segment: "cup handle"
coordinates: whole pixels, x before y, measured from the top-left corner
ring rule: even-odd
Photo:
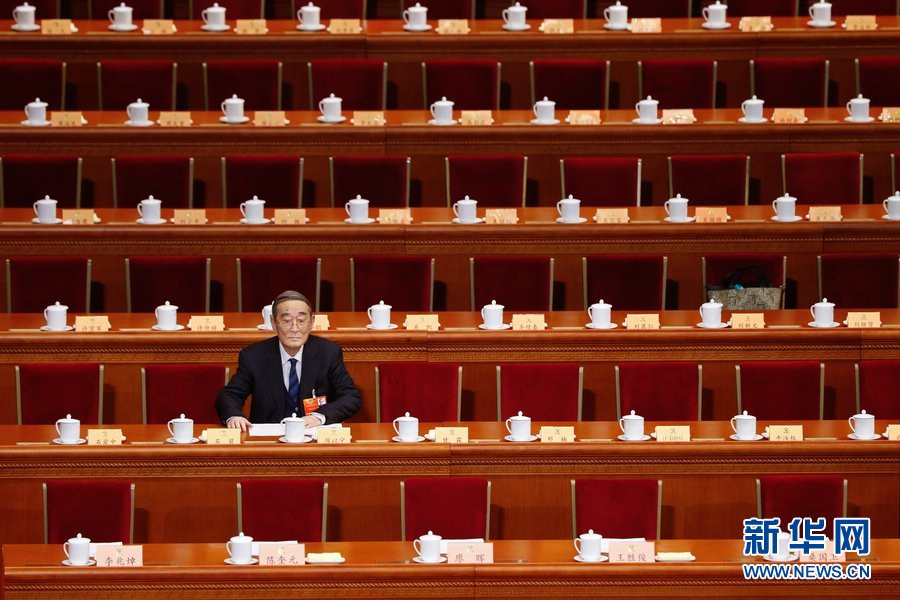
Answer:
[[[608,7],[607,8],[603,10],[603,17],[606,21],[610,21],[610,11]]]
[[[635,110],[639,118],[641,117],[641,112],[640,114],[639,106],[640,102],[639,102],[635,104]]]
[[[350,203],[348,202],[346,203],[345,204],[345,211],[349,217],[351,216],[350,209]]]
[[[409,24],[409,14],[410,16],[409,10],[404,10],[402,13],[402,19],[405,24]]]
[[[239,205],[239,209],[243,217],[244,216],[246,219],[246,213],[245,211],[246,203],[242,203]]]
[[[159,309],[157,308],[155,309],[154,310],[154,315],[158,323],[159,319]]]
[[[170,434],[174,437],[173,425],[173,421],[171,419],[167,424],[167,428]]]
[[[856,417],[852,416],[848,419],[848,423],[851,429],[855,434],[856,432],[854,425],[855,419],[855,418]]]
[[[593,321],[593,315],[592,308],[593,308],[592,306],[588,308],[587,312],[591,321]]]
[[[747,102],[746,100],[741,103],[741,110],[744,115],[746,115],[746,106]]]
[[[140,202],[137,205],[137,210],[140,216],[143,218],[143,214],[142,210],[143,204],[144,203]],[[130,113],[129,116],[130,118]]]
[[[114,12],[113,10],[109,10],[108,13],[108,18],[111,23],[114,23],[115,19],[114,18]]]
[[[201,19],[203,23],[208,24],[208,19],[207,14],[208,16],[208,10],[204,8],[201,12]]]
[[[264,308],[261,312],[261,314],[262,320],[264,324],[267,324],[267,322],[265,318],[265,311]]]
[[[814,11],[812,6],[811,5],[808,9],[809,15],[811,17],[809,18],[814,20]]]
[[[772,201],[772,206],[773,210],[777,215],[777,199]]]
[[[884,199],[882,203],[883,209],[886,212],[884,213],[888,213],[888,199]]]
[[[229,555],[229,557],[233,557],[232,546],[231,542],[230,540],[226,542],[226,549]]]
[[[395,419],[392,421],[392,425],[394,430],[397,435],[398,436],[399,436],[399,432],[398,423],[399,419]]]
[[[508,9],[503,9],[501,13],[502,18],[505,24],[509,22],[509,18],[508,17],[509,13]]]
[[[126,107],[126,113],[129,118],[129,120],[133,120],[132,113],[130,106]]]
[[[813,319],[814,322],[816,319],[816,317],[815,312],[813,307],[810,307],[810,312]]]
[[[325,112],[323,105],[324,105],[324,99],[318,103],[318,108],[320,112],[324,114]]]
[[[701,14],[704,19],[704,20],[709,21],[709,10],[708,5],[701,10]]]
[[[367,316],[371,323],[372,321],[373,323],[372,310],[370,306],[367,310]]]
[[[14,21],[18,22],[18,10],[16,9],[14,9],[12,13],[13,19]]]
[[[432,116],[432,117],[436,119],[435,110],[435,103],[432,103],[429,108],[429,111]]]
[[[623,434],[625,434],[624,422],[624,418],[620,418],[618,422],[620,428]]]
[[[580,556],[582,553],[580,542],[580,538],[575,538],[573,541],[573,545]]]
[[[536,103],[533,107],[533,113],[536,119],[537,118],[538,118],[537,108],[536,107]]]
[[[63,546],[64,552],[67,558],[69,558],[69,545],[68,541],[63,544]]]
[[[505,426],[509,434],[512,435],[511,428],[511,419],[507,419],[505,422]]]
[[[38,204],[36,201],[33,205],[33,209],[36,216],[38,216]]]
[[[731,427],[735,433],[736,434],[737,433],[736,424],[736,419],[734,418],[733,417],[730,421],[730,423]]]
[[[220,105],[221,112],[226,115],[227,115],[227,113],[225,107],[225,102],[223,101]]]
[[[670,215],[669,208],[670,203],[668,200],[664,202],[664,209],[667,215]]]
[[[699,313],[702,321],[704,317],[703,312],[702,306],[699,310]]]
[[[459,214],[458,213],[458,203],[454,203],[451,208],[452,208],[453,213],[458,219]],[[483,310],[482,313],[483,315]]]
[[[416,552],[418,556],[421,556],[420,540],[416,539],[413,542],[415,552]]]
[[[851,103],[849,100],[846,104],[846,109],[848,113],[848,114],[852,116]]]
[[[480,311],[481,316],[483,323],[485,320],[484,307]]]
[[[55,425],[55,428],[59,438],[60,436],[61,438],[61,434],[59,426],[60,421],[58,420]],[[45,311],[45,316],[46,314],[46,309]]]

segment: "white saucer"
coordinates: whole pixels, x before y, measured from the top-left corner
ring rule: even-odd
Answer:
[[[868,118],[861,120],[856,120],[849,116],[848,116],[844,118],[845,123],[846,122],[857,123],[869,123],[875,121],[875,117],[869,116]]]
[[[168,437],[165,441],[170,444],[185,445],[197,443],[199,442],[199,438],[193,436],[190,441],[186,442],[180,442],[176,441],[174,437]]]
[[[900,219],[893,219],[888,215],[883,215],[882,218],[883,220],[894,221],[900,221]]]
[[[49,126],[52,122],[48,120],[40,121],[32,121],[27,119],[20,122],[20,124],[24,126],[35,127],[40,127]]]
[[[501,327],[497,328],[489,328],[482,323],[478,325],[478,328],[484,330],[494,331],[498,331],[507,330],[511,328],[511,324],[503,324]]]
[[[627,31],[631,30],[631,24],[625,24],[620,26],[609,24],[611,23],[606,23],[602,26],[606,29],[614,31]]]
[[[246,563],[239,563],[235,562],[230,556],[223,561],[227,564],[237,566],[247,566],[256,564],[259,562],[257,558],[251,558],[250,562]]]
[[[375,222],[377,221],[373,218],[367,218],[366,221],[360,223],[354,222],[352,222],[350,218],[347,218],[343,221],[346,223],[356,225],[370,224]]]
[[[588,221],[588,219],[583,217],[578,217],[578,219],[574,221],[566,221],[561,218],[563,217],[558,217],[556,220],[557,223],[564,224],[577,224],[584,223]]]
[[[873,434],[873,437],[863,438],[859,437],[856,433],[848,434],[848,438],[853,440],[860,441],[870,441],[880,439],[883,437],[879,434]]]
[[[738,122],[746,124],[762,124],[768,122],[768,118],[764,117],[759,120],[749,120],[745,117],[739,117]]]
[[[171,224],[172,223],[175,223],[175,218],[170,219]],[[204,219],[203,221],[204,225],[206,223],[208,223],[208,219]]]
[[[431,119],[426,123],[433,126],[449,126],[454,125],[458,122],[454,119],[447,121],[439,121],[435,119]]]
[[[289,441],[285,436],[281,436],[283,437],[278,438],[278,442],[289,444],[298,444],[307,443],[312,441],[312,437],[308,436],[304,436],[301,441]]]
[[[173,329],[161,329],[158,325],[154,325],[150,328],[155,331],[179,331],[184,329],[186,327],[183,325],[178,325]]]
[[[763,436],[761,434],[757,434],[751,439],[750,440],[738,438],[736,434],[733,434],[729,436],[731,440],[738,441],[755,441],[762,440]]]
[[[428,31],[433,28],[431,25],[427,24],[422,25],[418,25],[404,24],[402,28],[406,31],[415,32],[421,32]]]
[[[530,29],[531,27],[528,23],[521,26],[513,26],[505,22],[502,26],[503,29],[509,31],[525,31]]]
[[[624,442],[636,442],[647,441],[651,439],[651,435],[644,435],[639,439],[632,439],[626,438],[624,434],[620,434],[622,435],[617,436],[617,439]]]
[[[48,326],[45,325],[40,327],[41,332],[42,331],[49,331],[60,332],[60,330],[50,330]],[[61,331],[70,331],[74,330],[74,327],[70,325],[66,325],[64,330]]]
[[[786,559],[779,559],[770,554],[771,555],[765,555],[763,558],[768,561],[773,562],[793,562],[799,559],[799,555],[795,554],[789,554]]]
[[[339,560],[331,561],[310,561],[309,559],[305,559],[306,564],[311,565],[327,565],[342,564],[346,562],[346,558],[342,556]]]
[[[816,328],[826,328],[824,329],[840,327],[838,326],[841,325],[837,322],[833,322],[829,325],[822,326],[814,324],[816,323],[814,322],[810,322],[807,324],[811,327]]]
[[[531,442],[535,441],[539,439],[537,435],[529,435],[529,437],[524,439],[516,439],[511,436],[512,435],[508,435],[503,438],[506,441],[516,443],[524,443]]]
[[[837,23],[834,21],[829,21],[822,23],[817,23],[811,20],[807,22],[808,26],[815,28],[830,28],[836,26]]]
[[[533,125],[545,125],[543,126],[552,125],[560,124],[560,120],[554,119],[548,121],[544,121],[537,119],[533,119],[529,122]]]
[[[771,216],[771,220],[777,222],[793,222],[802,221],[804,217],[797,215],[796,214],[793,218],[782,220],[777,215],[772,217]]]
[[[399,443],[418,443],[426,440],[423,436],[419,436],[414,440],[405,440],[397,436],[392,436],[392,441]]]
[[[588,560],[580,555],[576,555],[573,559],[577,562],[584,563],[600,563],[608,561],[608,556],[600,555],[600,557],[594,560]]]
[[[447,556],[442,556],[436,561],[427,561],[418,556],[417,556],[412,559],[414,563],[423,564],[438,564],[443,563],[447,561]]]
[[[731,27],[731,23],[728,22],[718,25],[707,22],[704,22],[701,27],[708,30],[723,30],[727,29]]]
[[[167,223],[168,222],[164,219],[160,219],[159,221],[149,222],[145,221],[143,218],[139,218],[135,220],[137,224],[146,225],[158,225]]]
[[[79,438],[76,443],[72,444],[63,442],[61,438],[56,438],[52,440],[52,443],[60,445],[81,445],[86,443],[86,439],[84,438]]]
[[[715,325],[707,325],[701,322],[697,324],[697,327],[709,329],[721,329],[730,327],[730,324],[727,322],[721,322]]]
[[[639,118],[632,119],[632,123],[640,125],[656,125],[662,123],[664,119],[658,118],[656,120],[647,122],[642,120]]]
[[[308,25],[298,24],[296,27],[297,30],[310,32],[319,31],[326,29],[326,25],[320,23],[312,27]]]
[[[391,323],[387,329],[375,329],[373,325],[371,324],[366,325],[366,330],[371,330],[384,331],[397,329],[400,325],[393,323]]]
[[[687,559],[681,559],[667,560],[659,558],[659,554],[654,557],[657,562],[672,563],[677,563],[692,562],[696,561],[696,556],[691,555],[691,558]]]
[[[109,30],[119,32],[127,32],[134,31],[138,29],[138,25],[134,24],[123,26],[118,26],[111,23],[108,27]]]
[[[688,217],[684,220],[676,221],[672,221],[670,217],[665,217],[664,220],[665,222],[682,223],[690,223],[695,221],[697,219],[694,217]]]
[[[227,124],[242,124],[250,121],[250,117],[245,115],[239,120],[233,121],[229,120],[224,115],[219,118],[220,122]]]
[[[74,564],[68,559],[61,561],[62,564],[69,567],[87,567],[96,565],[96,560],[89,559],[87,563],[83,564],[77,564],[79,565]]]
[[[257,325],[257,330],[269,331],[273,331],[272,327],[267,324],[261,324]]]
[[[483,218],[476,218],[474,222],[461,223],[458,218],[453,218],[451,223],[466,225],[472,225],[482,223],[486,220]]]
[[[38,219],[37,217],[33,218],[31,222],[35,224],[41,224],[46,225],[59,224],[63,222],[64,221],[60,218],[55,218],[53,222],[51,223],[40,223]]]
[[[322,115],[317,117],[317,121],[324,123],[340,123],[346,120],[346,116],[341,116],[337,118],[328,118]]]
[[[259,222],[248,222],[246,218],[241,218],[240,221],[241,224],[250,225],[262,225],[270,223],[272,220],[267,218],[263,218],[263,220]]]
[[[126,120],[124,123],[125,126],[132,127],[149,127],[154,125],[154,123],[151,119],[143,122],[135,122],[131,120]]]
[[[28,25],[18,24],[13,24],[11,27],[12,30],[19,32],[31,32],[38,31],[42,28],[37,24]]]
[[[201,26],[202,30],[210,32],[222,32],[227,31],[231,28],[227,24],[219,26],[215,26],[207,24]]]
[[[604,327],[597,327],[592,323],[586,323],[585,327],[590,329],[605,330],[614,329],[618,327],[618,323],[611,322]]]

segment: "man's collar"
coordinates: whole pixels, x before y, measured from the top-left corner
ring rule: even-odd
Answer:
[[[301,346],[296,355],[292,357],[285,349],[279,339],[278,344],[279,353],[282,365],[286,362],[292,358],[297,358],[295,359],[300,360],[302,356],[304,346]]]

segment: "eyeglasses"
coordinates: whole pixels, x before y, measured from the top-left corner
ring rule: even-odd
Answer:
[[[276,323],[281,327],[285,329],[293,329],[295,325],[298,329],[302,329],[309,321],[309,315],[304,315],[296,318],[287,318],[283,317],[276,319]]]

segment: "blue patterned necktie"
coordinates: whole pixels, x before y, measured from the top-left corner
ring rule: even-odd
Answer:
[[[290,368],[288,380],[288,387],[287,391],[292,405],[292,412],[297,412],[299,415],[299,397],[300,391],[299,380],[297,374],[296,367],[298,360],[295,358],[289,358]]]

